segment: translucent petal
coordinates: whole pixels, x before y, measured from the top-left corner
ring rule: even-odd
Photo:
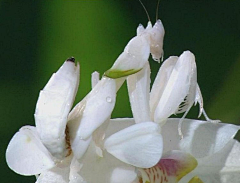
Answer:
[[[191,82],[193,75],[193,70],[195,66],[195,58],[193,54],[189,51],[184,51],[179,58],[173,69],[166,85],[160,99],[155,111],[154,117],[154,121],[160,123],[165,121],[168,117],[176,112],[179,106],[184,100],[184,99],[189,93],[192,84]],[[195,96],[195,92],[194,95],[190,93],[193,97],[192,104],[194,103]],[[193,91],[196,92],[196,89]]]
[[[240,176],[240,143],[237,141],[232,139],[229,142],[225,147],[216,153],[212,155],[202,158],[198,158],[199,165],[195,170],[185,177],[183,179],[180,183],[184,183],[190,180],[193,176],[197,175],[204,183],[235,183],[239,182]]]
[[[62,162],[57,164],[56,166],[51,169],[47,170],[42,173],[41,174],[38,178],[36,182],[37,183],[69,183],[69,179],[70,165],[72,157],[73,156],[68,156],[70,157],[65,158]]]
[[[81,139],[87,139],[93,132],[95,130],[110,116],[114,107],[116,99],[116,83],[114,79],[103,77],[87,96],[78,104],[77,104],[71,112],[69,116],[69,120],[68,125],[71,132],[75,136],[80,138]]]
[[[94,143],[92,142],[89,147],[84,158],[81,162],[81,167],[80,174],[84,181],[89,182],[96,183],[94,182],[105,183],[122,183],[124,182],[129,183],[134,181],[137,177],[137,175],[135,171],[135,167],[132,166],[124,163],[114,157],[105,151],[104,150],[103,156],[102,158],[98,156],[97,156]]]
[[[126,128],[135,124],[135,122],[133,118],[118,118],[114,119],[110,119],[110,122],[105,133],[105,139],[115,133]]]
[[[184,176],[196,168],[197,164],[197,160],[194,157],[187,153],[185,153],[181,151],[170,151],[162,157],[160,161],[153,167],[146,169],[138,169],[141,173],[143,182],[156,183],[165,182],[176,183]]]
[[[137,73],[128,77],[127,80],[128,92],[131,105],[132,112],[136,123],[151,121],[150,118],[149,96],[150,88],[150,70],[149,63],[146,63],[143,69]]]
[[[42,143],[39,138],[36,131],[35,127],[27,126],[25,126],[20,129],[12,138],[7,148],[6,153],[6,160],[9,167],[14,171],[19,174],[24,175],[34,175],[39,174],[47,169],[51,168],[56,165],[55,164],[51,155]]]
[[[122,130],[112,135],[106,139],[104,146],[108,152],[117,158],[124,162],[132,165],[138,167],[144,168],[148,168],[154,166],[159,160],[161,158],[163,145],[162,142],[162,137],[160,133],[160,127],[156,123],[150,122],[142,122],[144,123],[139,123]]]
[[[57,72],[53,74],[49,81],[41,92],[40,92],[36,107],[35,115],[36,127],[39,134],[44,144],[49,150],[52,154],[58,158],[62,158],[66,155],[65,152],[65,130],[67,121],[67,117],[70,110],[74,101],[76,93],[78,88],[79,80],[79,63],[76,67],[74,62],[70,61],[66,61]]]
[[[168,119],[167,123],[162,127],[162,133],[164,141],[163,143],[165,144],[164,149],[165,152],[171,150],[178,149],[182,149],[182,150],[191,154],[197,158],[208,156],[217,152],[223,148],[235,135],[240,127],[235,125],[222,123],[216,123],[218,124],[210,123],[205,121],[185,119],[182,127],[183,137],[184,137],[181,141],[177,131],[179,119]]]

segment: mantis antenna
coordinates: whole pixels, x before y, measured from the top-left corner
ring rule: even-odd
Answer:
[[[158,12],[159,8],[160,0],[158,0],[156,11],[156,22],[158,19]]]
[[[139,1],[144,9],[148,18],[148,19],[151,23],[150,17],[146,8],[142,2],[141,0],[139,0]]]

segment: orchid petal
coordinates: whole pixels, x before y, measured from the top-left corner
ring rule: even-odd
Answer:
[[[87,96],[78,104],[76,105],[69,115],[69,120],[68,125],[71,130],[71,134],[73,130],[74,132],[73,133],[81,139],[87,139],[93,132],[95,130],[110,116],[114,107],[116,98],[116,84],[114,80],[109,78],[103,77]]]
[[[105,133],[105,139],[109,137],[111,135],[117,132],[126,128],[135,124],[135,122],[133,118],[117,118],[115,119],[110,119],[110,123],[109,123]]]
[[[36,107],[35,115],[36,127],[41,139],[44,144],[54,156],[58,158],[62,158],[66,155],[65,148],[65,130],[67,121],[67,117],[72,105],[75,98],[76,92],[78,87],[79,77],[79,63],[76,67],[75,64],[72,60],[67,60],[55,74],[51,77],[49,81],[41,92],[40,92]]]
[[[137,73],[128,77],[127,82],[129,97],[131,105],[132,112],[136,123],[151,121],[150,118],[149,96],[150,88],[150,70],[149,63],[146,63],[143,69]]]
[[[180,104],[184,101],[184,98],[190,94],[190,98],[194,98],[190,101],[192,105],[195,97],[195,93],[193,95],[190,91],[192,90],[192,86],[197,85],[191,82],[194,77],[192,76],[197,74],[192,70],[196,69],[195,60],[194,55],[189,51],[185,51],[179,58],[173,69],[168,81],[163,92],[155,111],[154,117],[154,121],[158,123],[162,123],[171,115],[176,113],[178,109]],[[193,91],[196,92],[196,89]]]
[[[188,181],[191,177],[196,175],[205,183],[232,183],[239,182],[240,176],[239,171],[240,173],[240,143],[232,138],[225,147],[216,153],[212,155],[202,158],[198,158],[199,165],[196,169],[181,180],[181,183],[184,183]]]
[[[178,125],[179,119],[168,119],[167,123],[162,127],[162,133],[164,141],[163,143],[165,144],[164,149],[165,152],[169,150],[180,149],[193,155],[194,157],[199,158],[211,155],[217,152],[223,148],[235,135],[240,128],[239,126],[234,125],[230,124],[218,123],[217,124],[211,123],[205,121],[185,119],[182,127],[183,137],[184,137],[181,141],[178,132]]]
[[[167,182],[176,183],[184,176],[196,168],[197,164],[197,160],[194,157],[187,153],[185,153],[181,151],[170,151],[162,157],[160,161],[153,167],[146,169],[139,169],[139,170],[142,175],[142,179],[144,183],[148,182],[150,183]]]
[[[104,150],[103,158],[98,156],[97,156],[94,143],[92,142],[89,147],[85,155],[84,159],[81,160],[80,167],[81,167],[80,174],[84,181],[86,182],[113,183],[133,182],[137,177],[137,175],[135,171],[135,167],[132,166],[124,163],[114,157],[105,151]]]
[[[162,153],[162,137],[160,133],[160,127],[156,123],[150,122],[145,122],[143,123],[139,123],[122,130],[112,135],[106,139],[104,146],[108,152],[117,158],[124,162],[132,165],[138,167],[144,168],[148,168],[154,166],[158,162],[161,157]]]
[[[125,48],[123,53],[121,53],[113,65],[109,70],[105,72],[105,76],[115,79],[133,74],[141,70],[147,61],[150,53],[150,47],[148,42],[145,36],[135,36],[135,37],[131,39]]]
[[[41,173],[41,174],[38,178],[36,182],[37,183],[69,183],[69,176],[70,168],[70,164],[72,157],[70,156],[66,158],[65,157],[64,161],[63,161],[56,166],[51,169],[45,171]]]
[[[47,169],[51,168],[56,165],[55,164],[53,160],[53,158],[46,148],[42,143],[39,138],[35,127],[28,126],[24,126],[13,136],[7,148],[6,153],[6,158],[8,166],[14,171],[19,174],[24,175],[34,175],[39,174],[43,171]]]

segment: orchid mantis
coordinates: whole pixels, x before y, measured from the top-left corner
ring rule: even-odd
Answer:
[[[145,30],[141,23],[137,29],[137,35],[130,40],[124,49],[124,50],[119,56],[111,68],[107,71],[105,73],[106,76],[112,78],[118,78],[130,75],[136,73],[142,69],[144,65],[148,62],[149,55],[151,52],[152,56],[152,57],[155,61],[159,61],[163,53],[163,40],[165,32],[163,25],[161,21],[162,20],[157,20],[153,27],[152,25],[153,24],[149,21],[147,26]]]
[[[190,52],[184,52],[178,62],[178,57],[172,57],[168,59],[166,64],[163,65],[152,88],[151,96],[150,93],[150,72],[148,64],[148,60],[150,53],[155,61],[159,61],[163,53],[163,41],[165,32],[161,20],[158,20],[153,27],[150,21],[145,29],[141,24],[137,29],[137,36],[131,39],[123,51],[109,70],[105,72],[105,75],[111,78],[118,78],[128,76],[127,80],[130,99],[134,117],[137,118],[135,114],[137,110],[142,110],[141,114],[135,122],[154,121],[158,123],[162,123],[172,114],[184,112],[187,113],[194,102],[199,102],[201,107],[199,112],[202,113],[203,107],[202,99],[200,90],[197,84],[197,80],[196,67],[194,55]],[[180,128],[178,133],[182,136]],[[153,117],[153,113],[156,109],[156,111]]]
[[[153,27],[150,21],[145,29],[141,24],[137,29],[137,35],[131,39],[112,67],[111,67],[100,80],[97,71],[92,76],[92,91],[70,111],[78,88],[79,78],[79,64],[75,64],[75,58],[68,59],[63,65],[51,78],[40,94],[36,107],[35,115],[36,127],[23,127],[14,136],[8,146],[6,156],[9,167],[19,174],[28,175],[40,174],[37,183],[44,183],[50,176],[64,178],[69,182],[78,177],[74,182],[82,182],[93,179],[92,174],[93,165],[97,173],[95,176],[102,182],[114,182],[120,175],[124,178],[128,176],[133,180],[137,178],[136,169],[150,169],[159,163],[163,153],[163,145],[162,128],[172,114],[184,113],[183,117],[179,120],[178,133],[182,137],[181,125],[183,120],[192,106],[198,102],[200,106],[199,117],[202,113],[206,116],[203,106],[203,101],[200,89],[197,83],[197,74],[194,54],[189,51],[184,51],[179,57],[175,56],[169,57],[163,63],[150,90],[150,70],[148,60],[150,53],[154,61],[159,61],[163,54],[163,42],[165,31],[161,20],[157,20]],[[111,126],[111,114],[115,106],[116,94],[125,79],[127,80],[129,96],[134,120],[133,124],[129,124],[129,119],[119,120],[119,126]],[[174,152],[162,158],[162,162],[169,160],[169,156],[177,157],[178,153],[182,156],[182,152]],[[144,179],[151,182],[156,178],[150,172]],[[192,158],[191,170],[197,166],[196,160]],[[101,173],[107,166],[110,171],[106,173]],[[120,128],[124,121],[128,123],[124,128]],[[177,177],[169,177],[175,180]],[[161,173],[158,167],[157,172]]]
[[[199,118],[202,113],[209,122],[218,122],[218,120],[210,120],[203,108],[203,101],[200,89],[197,82],[197,72],[194,54],[189,51],[185,51],[180,57],[173,56],[166,60],[162,65],[150,92],[150,71],[148,61],[149,55],[152,55],[153,60],[159,61],[163,54],[163,42],[165,31],[161,20],[157,20],[153,27],[150,21],[145,29],[141,24],[137,29],[137,35],[131,39],[111,68],[105,72],[105,76],[112,78],[116,78],[127,77],[128,88],[132,111],[137,123],[147,121],[154,121],[162,125],[163,125],[168,117],[173,114],[184,113],[179,122],[179,134],[182,139],[181,125],[183,120],[186,116],[193,105],[199,103],[200,108],[199,111]]]

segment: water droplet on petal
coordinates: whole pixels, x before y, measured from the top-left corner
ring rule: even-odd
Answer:
[[[113,102],[112,101],[112,98],[110,97],[106,97],[106,101],[109,103]]]

